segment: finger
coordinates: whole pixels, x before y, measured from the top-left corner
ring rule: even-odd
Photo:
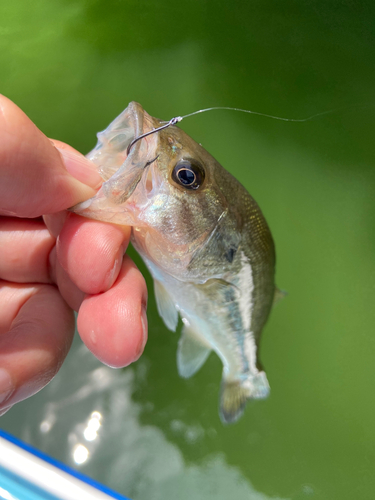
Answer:
[[[121,267],[123,255],[129,242],[130,234],[130,227],[114,225],[103,222],[90,220],[74,214],[70,214],[67,219],[57,241],[57,256],[63,268],[79,289],[89,294],[96,294],[108,290],[116,280]]]
[[[57,284],[59,291],[64,299],[67,303],[74,311],[78,312],[82,302],[86,294],[79,289],[72,281],[66,271],[62,268],[60,263],[56,256],[56,246],[52,251],[50,255],[51,278],[53,282]]]
[[[51,282],[49,272],[48,257],[55,243],[55,239],[51,235],[42,221],[33,219],[27,220],[8,217],[0,217],[0,277],[11,282],[40,282],[47,283]]]
[[[14,103],[0,95],[0,135],[2,139],[0,146],[0,213],[7,215],[15,215],[21,217],[37,217],[43,214],[52,213],[62,210],[91,197],[95,194],[95,190],[72,176],[75,175],[79,179],[82,174],[82,161],[86,162],[87,170],[93,172],[89,183],[95,188],[100,185],[101,179],[92,163],[79,157],[76,162],[72,158],[65,165],[60,154],[50,141]],[[86,174],[83,182],[87,182]]]
[[[97,189],[100,187],[103,182],[102,177],[98,174],[97,167],[81,153],[71,146],[58,140],[50,139],[51,143],[56,147],[63,159],[66,167],[74,176],[82,182]],[[92,168],[88,169],[89,164]]]
[[[44,215],[43,218],[46,225],[51,234],[57,238],[60,233],[65,222],[66,218],[68,214],[65,210],[54,214]],[[85,157],[79,152],[71,146],[63,142],[53,139],[49,139],[52,143],[59,151],[68,164],[71,159],[71,154],[79,156],[85,160]],[[82,175],[87,175],[87,171],[91,174],[84,166],[83,170]],[[83,178],[79,179],[84,182]],[[102,181],[100,177],[100,185]]]
[[[11,328],[11,324],[21,308],[25,303],[36,291],[35,285],[30,284],[28,285],[23,285],[15,283],[11,283],[0,279],[0,302],[1,306],[0,315],[0,336],[5,333]]]
[[[57,212],[53,214],[49,214],[43,215],[43,220],[47,228],[51,235],[57,238],[61,231],[64,225],[66,219],[69,213],[65,210],[63,211]]]
[[[13,293],[13,310],[17,311],[8,331],[0,335],[0,409],[6,408],[36,393],[48,383],[58,371],[69,349],[74,333],[74,314],[63,300],[55,287],[50,285],[35,285],[33,292],[28,299],[24,302],[24,294]]]
[[[121,270],[117,280],[110,290],[104,293],[86,297],[83,301],[78,314],[77,323],[77,328],[83,341],[96,357],[106,364],[113,367],[123,367],[138,359],[142,353],[147,339],[147,318],[146,314],[147,300],[147,291],[145,281],[142,275],[128,256],[125,256]]]
[[[66,150],[76,154],[80,156],[85,156],[70,145],[58,140],[50,138],[51,143],[60,151]]]

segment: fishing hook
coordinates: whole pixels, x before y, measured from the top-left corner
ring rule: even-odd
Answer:
[[[143,168],[145,169],[146,168],[151,164],[158,159],[159,155],[158,154],[155,158],[147,162]]]
[[[141,135],[135,138],[129,145],[127,149],[127,155],[129,155],[131,149],[136,142],[154,133],[164,129],[172,125],[174,125],[182,120],[182,117],[178,116],[173,118],[167,123],[166,124]]]

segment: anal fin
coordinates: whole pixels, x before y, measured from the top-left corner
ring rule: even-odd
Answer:
[[[178,313],[176,309],[175,305],[165,288],[158,280],[154,280],[154,285],[155,297],[158,311],[168,329],[175,332],[177,326],[178,320]]]
[[[181,337],[179,341],[177,353],[177,365],[179,374],[181,377],[188,378],[195,374],[199,370],[206,360],[211,350],[207,345],[203,344],[189,326],[185,324],[182,330]]]

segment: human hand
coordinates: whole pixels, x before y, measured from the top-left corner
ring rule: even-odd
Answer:
[[[57,372],[68,353],[74,333],[75,325],[73,310],[78,311],[77,328],[84,343],[103,362],[112,367],[124,367],[140,357],[147,339],[147,320],[146,315],[147,293],[145,281],[133,262],[124,254],[130,239],[130,228],[86,219],[66,211],[70,207],[94,195],[102,181],[93,164],[68,145],[54,140],[54,145],[13,102],[0,95],[0,365],[0,415],[5,413],[12,405],[36,393],[50,381]]]

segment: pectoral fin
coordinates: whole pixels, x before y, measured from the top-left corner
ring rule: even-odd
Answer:
[[[201,342],[190,328],[184,325],[178,346],[177,355],[177,363],[179,375],[184,378],[188,378],[195,374],[199,370],[206,360],[209,354],[211,349],[206,345]]]
[[[178,321],[178,313],[176,309],[175,305],[165,288],[158,280],[154,280],[154,285],[155,297],[158,311],[168,329],[175,332]]]
[[[282,299],[288,295],[288,293],[287,292],[276,287],[275,288],[275,289],[273,301],[273,306],[274,306],[279,303]]]

